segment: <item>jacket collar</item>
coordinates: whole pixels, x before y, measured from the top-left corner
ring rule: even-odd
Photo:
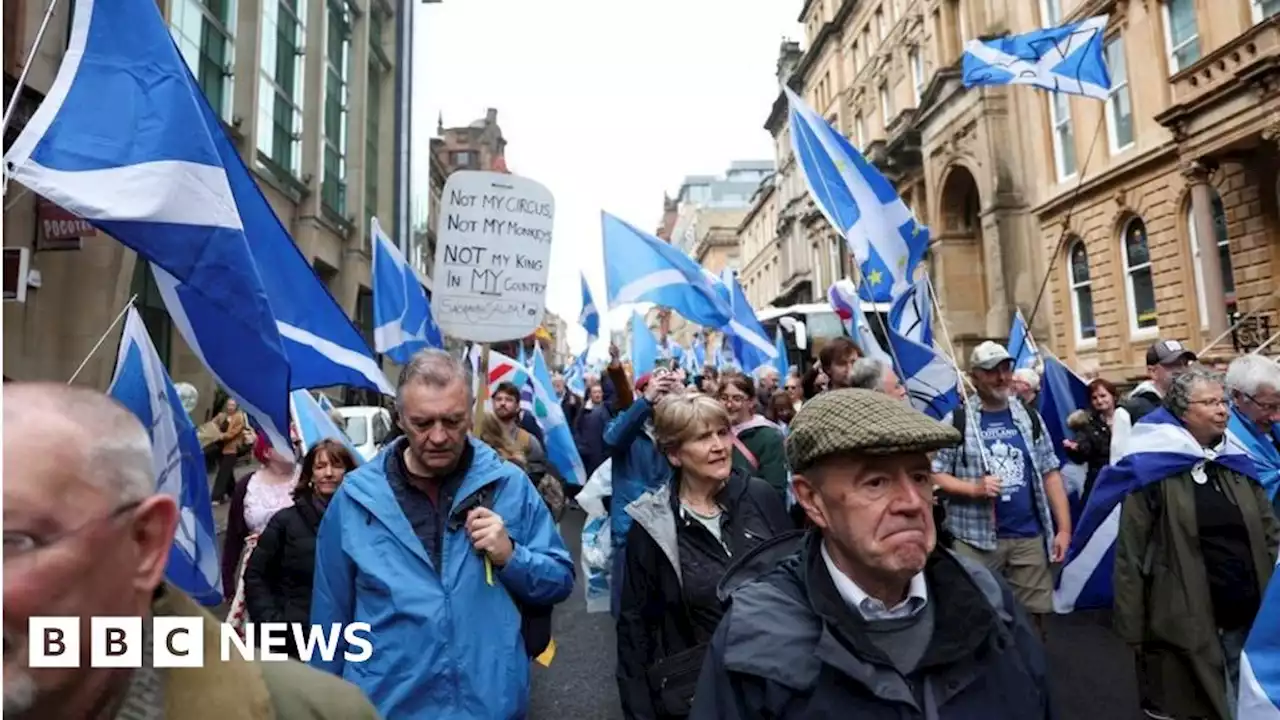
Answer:
[[[671,481],[662,483],[657,489],[648,491],[626,506],[625,510],[641,528],[645,530],[659,547],[674,570],[678,580],[683,582],[678,553],[678,519],[680,512],[678,485],[681,477],[678,471],[672,475]],[[733,472],[716,496],[716,501],[722,512],[730,513],[747,489],[748,478],[739,472]]]

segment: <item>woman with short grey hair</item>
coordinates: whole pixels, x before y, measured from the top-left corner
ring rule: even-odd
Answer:
[[[1129,453],[1117,468],[1130,468],[1136,482],[1123,504],[1114,563],[1114,621],[1116,632],[1138,652],[1143,706],[1152,717],[1205,718],[1228,720],[1234,717],[1241,649],[1259,609],[1262,595],[1273,571],[1280,532],[1269,501],[1236,443],[1226,435],[1228,407],[1222,374],[1195,365],[1175,379],[1160,408],[1135,425]],[[1146,461],[1132,459],[1146,454]]]

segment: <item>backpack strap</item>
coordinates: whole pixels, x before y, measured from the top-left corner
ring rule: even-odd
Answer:
[[[751,466],[753,470],[759,470],[759,463],[757,457],[747,447],[737,435],[733,435],[733,441],[734,447],[742,454]]]

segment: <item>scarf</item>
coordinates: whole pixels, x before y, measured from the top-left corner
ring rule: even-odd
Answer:
[[[1256,465],[1258,473],[1256,478],[1266,491],[1269,498],[1274,498],[1280,485],[1280,448],[1276,447],[1280,439],[1280,427],[1272,426],[1270,435],[1264,432],[1237,408],[1232,407],[1227,431],[1234,436]]]

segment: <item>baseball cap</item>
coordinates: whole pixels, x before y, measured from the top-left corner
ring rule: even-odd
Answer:
[[[1147,366],[1162,365],[1170,365],[1183,359],[1193,362],[1197,359],[1196,355],[1177,340],[1159,340],[1150,346],[1146,354],[1146,362]]]
[[[970,367],[986,370],[992,370],[1002,363],[1008,361],[1012,361],[1012,357],[1004,346],[992,341],[985,341],[973,349],[970,358]]]

